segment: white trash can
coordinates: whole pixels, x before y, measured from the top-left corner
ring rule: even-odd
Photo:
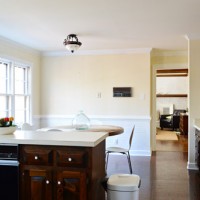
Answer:
[[[140,178],[138,175],[132,174],[116,174],[110,176],[107,183],[107,200],[139,200],[139,189],[141,182]]]

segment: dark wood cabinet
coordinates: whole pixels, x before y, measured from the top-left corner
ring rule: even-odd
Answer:
[[[179,127],[181,134],[187,135],[188,133],[188,115],[183,113],[181,113],[180,116],[180,122]]]
[[[59,200],[67,199],[74,200],[86,200],[87,198],[86,192],[87,190],[86,184],[87,185],[86,177],[86,173],[84,172],[65,171],[61,171],[59,172],[58,172],[56,177],[57,177],[56,195],[56,199]]]
[[[53,198],[53,192],[52,194],[53,188],[53,183],[52,185],[53,180],[52,176],[52,172],[44,169],[38,169],[24,169],[21,171],[22,175],[21,180],[21,198],[19,199],[36,200],[52,200]]]
[[[101,185],[101,181],[105,176],[105,140],[95,147],[74,147],[54,146],[32,145],[20,145],[20,194],[20,199],[23,200],[105,200],[105,191]]]

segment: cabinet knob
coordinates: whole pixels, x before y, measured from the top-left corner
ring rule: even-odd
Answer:
[[[46,184],[49,184],[50,183],[49,180],[46,180]]]
[[[60,185],[61,185],[61,181],[58,181],[57,184]]]
[[[71,162],[72,160],[72,158],[68,158],[68,161]]]
[[[37,160],[40,158],[37,156],[35,156],[34,159]]]

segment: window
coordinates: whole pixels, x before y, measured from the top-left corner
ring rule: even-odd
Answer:
[[[31,123],[31,99],[30,78],[30,66],[27,66],[13,62],[0,60],[0,100],[1,104],[0,109],[0,118],[3,117],[8,117],[13,116],[15,120],[15,124],[19,125],[25,122]]]

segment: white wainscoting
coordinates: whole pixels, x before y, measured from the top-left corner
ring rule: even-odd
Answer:
[[[118,145],[124,147],[128,147],[129,141],[129,137],[131,133],[133,127],[135,124],[135,130],[131,148],[130,153],[131,155],[146,156],[151,156],[150,135],[150,117],[148,116],[127,116],[129,117],[123,116],[88,116],[90,119],[92,123],[99,122],[104,125],[113,125],[120,126],[124,128],[124,133],[115,136],[111,136],[106,139],[106,145],[107,147],[111,146],[115,145],[114,146]],[[49,127],[72,124],[72,119],[73,121],[74,116],[37,116],[33,117],[33,126],[36,128],[40,128]]]

